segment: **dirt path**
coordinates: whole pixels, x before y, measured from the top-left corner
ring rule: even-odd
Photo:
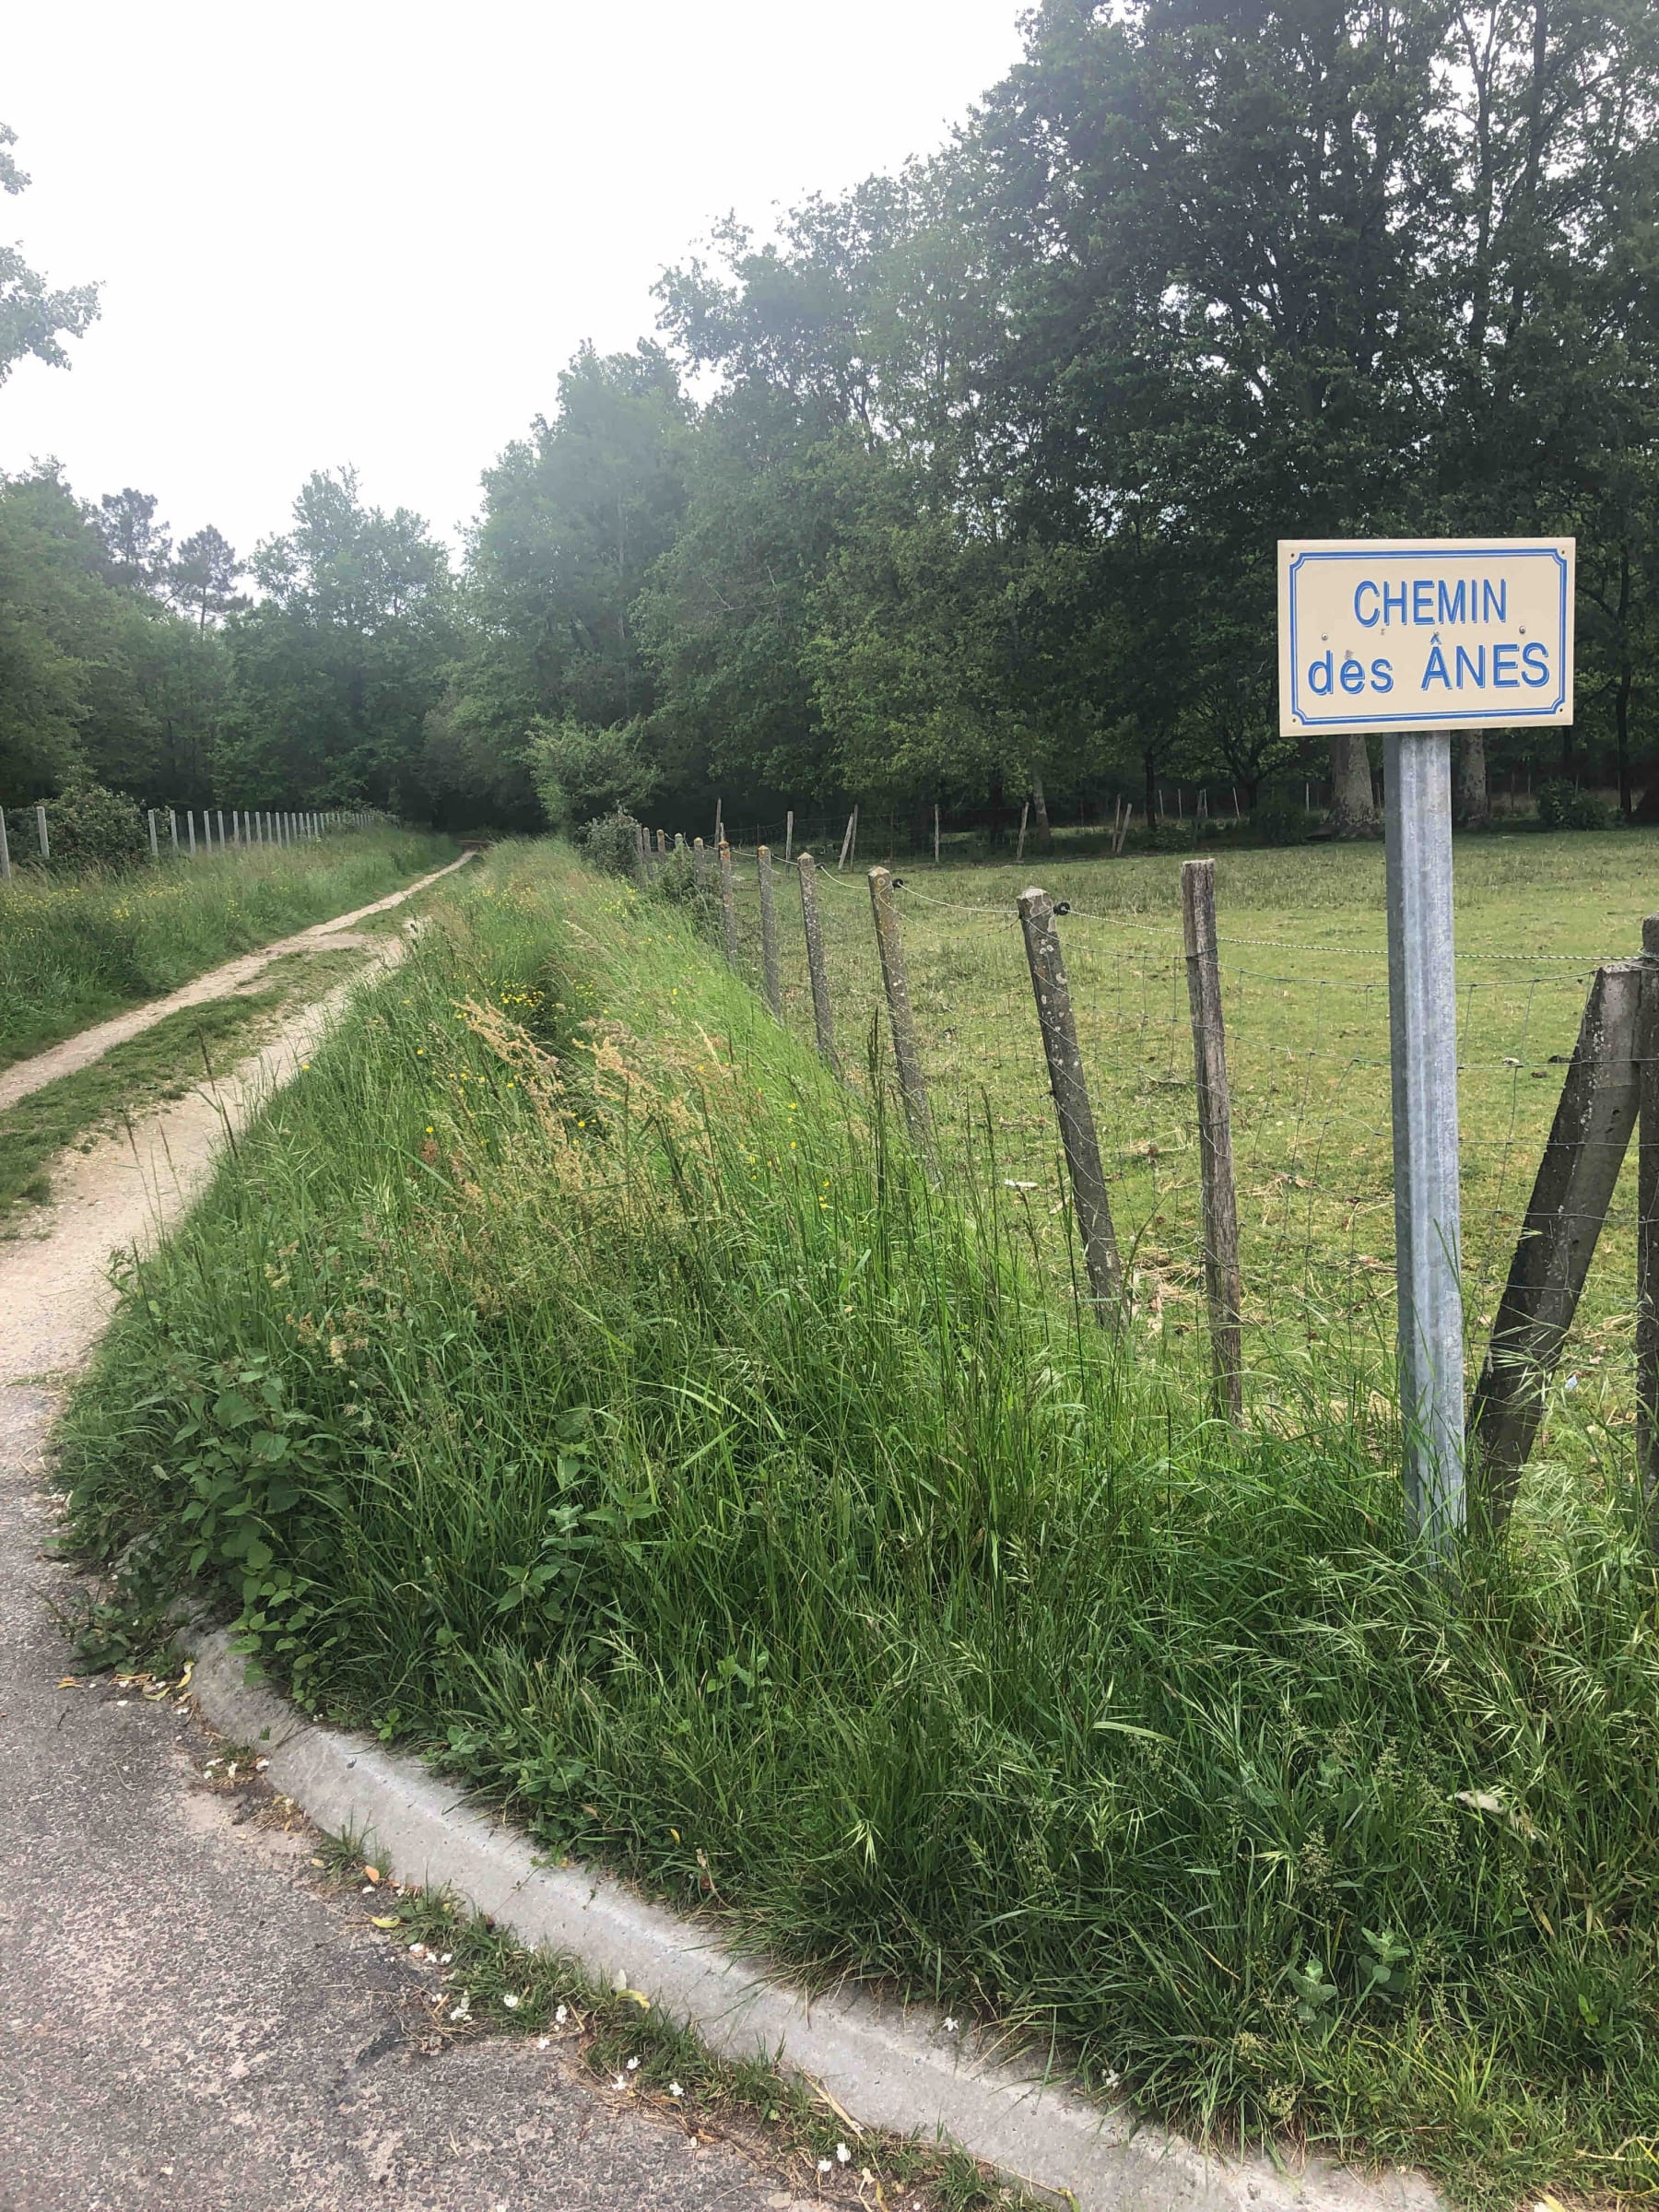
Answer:
[[[171,994],[93,1026],[65,1041],[0,1072],[0,1112],[48,1084],[91,1064],[115,1046],[184,1008],[234,994],[255,982],[274,960],[290,954],[336,943],[361,942],[336,935],[371,917],[393,909],[467,864],[476,855],[468,851],[453,863],[371,904],[316,924],[209,971]]]
[[[43,1236],[0,1246],[0,2126],[2,2212],[339,2212],[371,2205],[405,2212],[743,2212],[794,2206],[794,2196],[726,2145],[702,2145],[597,2089],[553,2048],[500,2041],[453,2044],[427,2054],[406,2034],[419,1970],[315,1885],[311,1841],[203,1780],[204,1743],[188,1711],[74,1677],[53,1610],[73,1604],[75,1579],[51,1556],[50,1430],[65,1382],[91,1349],[114,1301],[107,1276],[112,1254],[162,1235],[205,1183],[227,1138],[314,1047],[360,978],[289,1020],[280,1037],[227,1077],[135,1125],[134,1135],[61,1160]],[[394,938],[382,957],[394,963],[407,948]]]

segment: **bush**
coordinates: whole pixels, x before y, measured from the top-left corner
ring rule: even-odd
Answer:
[[[1250,828],[1258,841],[1276,846],[1289,846],[1308,841],[1314,821],[1303,805],[1288,792],[1268,792],[1259,796],[1251,812]]]
[[[1594,793],[1580,789],[1564,779],[1551,779],[1540,783],[1537,794],[1538,819],[1546,830],[1603,830],[1611,826],[1611,811]]]
[[[575,831],[575,841],[592,864],[609,873],[631,877],[636,869],[640,822],[619,806],[611,812],[585,822]]]
[[[45,804],[52,868],[70,870],[90,866],[117,867],[128,865],[142,858],[148,849],[144,814],[135,800],[89,782],[73,785]],[[28,858],[39,853],[33,808],[11,811],[9,824],[13,859]]]

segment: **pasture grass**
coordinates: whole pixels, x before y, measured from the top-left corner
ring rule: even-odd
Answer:
[[[1001,2027],[1090,2084],[1207,2135],[1422,2162],[1458,2200],[1495,2209],[1562,2187],[1590,2201],[1659,2188],[1659,1650],[1653,1562],[1635,1532],[1628,1449],[1590,1438],[1543,1460],[1500,1549],[1469,1542],[1455,1586],[1433,1580],[1404,1537],[1391,1418],[1338,1342],[1279,1369],[1242,1434],[1217,1424],[1171,1333],[1111,1337],[1059,1291],[1030,1193],[1005,1206],[994,1112],[936,1193],[916,1172],[877,1080],[859,1110],[710,954],[691,916],[587,873],[559,849],[506,846],[433,902],[434,926],[241,1141],[199,1210],[133,1282],[64,1431],[73,1538],[142,1606],[190,1581],[228,1607],[245,1642],[312,1709],[411,1746],[512,1809],[551,1852],[606,1863],[822,1980],[851,1972]]]
[[[1193,1053],[1181,925],[1180,854],[1075,860],[1063,836],[1054,852],[989,866],[893,858],[921,1048],[942,1147],[959,1169],[995,1140],[997,1203],[1036,1227],[1057,1289],[1070,1273],[1056,1134],[1014,900],[1032,882],[1072,909],[1058,922],[1118,1232],[1132,1270],[1141,1328],[1202,1357],[1204,1321]],[[1252,1389],[1271,1395],[1288,1365],[1312,1376],[1331,1353],[1385,1389],[1395,1325],[1389,1030],[1382,850],[1366,843],[1217,853],[1217,894]],[[1636,829],[1603,834],[1487,834],[1455,841],[1465,1281],[1471,1371],[1484,1352],[1597,960],[1637,955],[1643,915],[1659,910],[1659,833]],[[1571,1372],[1580,1395],[1573,1432],[1594,1420],[1624,1443],[1633,1424],[1634,1147],[1581,1307]],[[836,877],[830,853],[818,870],[828,967],[854,1080],[881,989],[863,873]],[[778,888],[786,1019],[807,1040],[812,1021],[795,888],[781,872]],[[735,855],[744,973],[759,976],[758,907],[753,854]]]
[[[371,902],[455,857],[453,841],[418,832],[380,830],[336,834],[313,843],[287,847],[260,846],[151,866],[57,877],[20,865],[0,890],[0,1067],[32,1054],[108,1016],[177,988],[219,962],[312,924]]]

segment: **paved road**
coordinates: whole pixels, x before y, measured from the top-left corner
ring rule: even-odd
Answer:
[[[418,2212],[733,2212],[793,2205],[793,2194],[728,2146],[705,2147],[588,2084],[558,2052],[498,2038],[421,2054],[406,2036],[416,1969],[361,1928],[361,1914],[319,1891],[304,1831],[288,1833],[202,1782],[203,1739],[191,1714],[100,1684],[61,1688],[69,1661],[52,1607],[72,1594],[72,1576],[50,1557],[49,1436],[62,1380],[86,1356],[110,1301],[101,1278],[110,1251],[173,1218],[255,1092],[233,1083],[213,1102],[193,1098],[145,1128],[137,1159],[110,1147],[73,1163],[46,1238],[0,1245],[0,2203],[3,2212],[306,2212],[371,2206]],[[312,1037],[304,1028],[260,1057],[265,1080]]]

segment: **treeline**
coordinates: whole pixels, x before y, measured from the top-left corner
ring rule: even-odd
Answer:
[[[1580,552],[1578,726],[1490,740],[1498,767],[1617,782],[1627,811],[1651,781],[1653,662],[1659,633],[1659,337],[1653,241],[1659,234],[1659,13],[1639,1],[1223,5],[1220,0],[1049,0],[1030,19],[1025,58],[932,160],[798,208],[766,244],[734,224],[659,282],[659,335],[619,357],[582,352],[560,378],[555,407],[485,474],[483,508],[456,571],[417,518],[365,511],[348,476],[312,478],[288,533],[253,556],[251,605],[187,601],[167,564],[117,559],[105,524],[49,477],[11,484],[0,500],[0,591],[26,538],[120,630],[124,661],[99,656],[78,709],[20,722],[116,778],[234,775],[251,794],[367,800],[445,819],[580,818],[618,804],[702,828],[720,792],[730,821],[853,796],[913,818],[1188,782],[1236,786],[1249,803],[1276,779],[1329,781],[1340,824],[1368,827],[1372,788],[1362,738],[1308,752],[1277,733],[1274,553],[1280,535],[1574,534]],[[1479,819],[1488,768],[1479,738],[1464,740],[1460,805]],[[2,776],[15,789],[19,727],[6,660]],[[131,667],[146,710],[125,715],[110,668]]]

